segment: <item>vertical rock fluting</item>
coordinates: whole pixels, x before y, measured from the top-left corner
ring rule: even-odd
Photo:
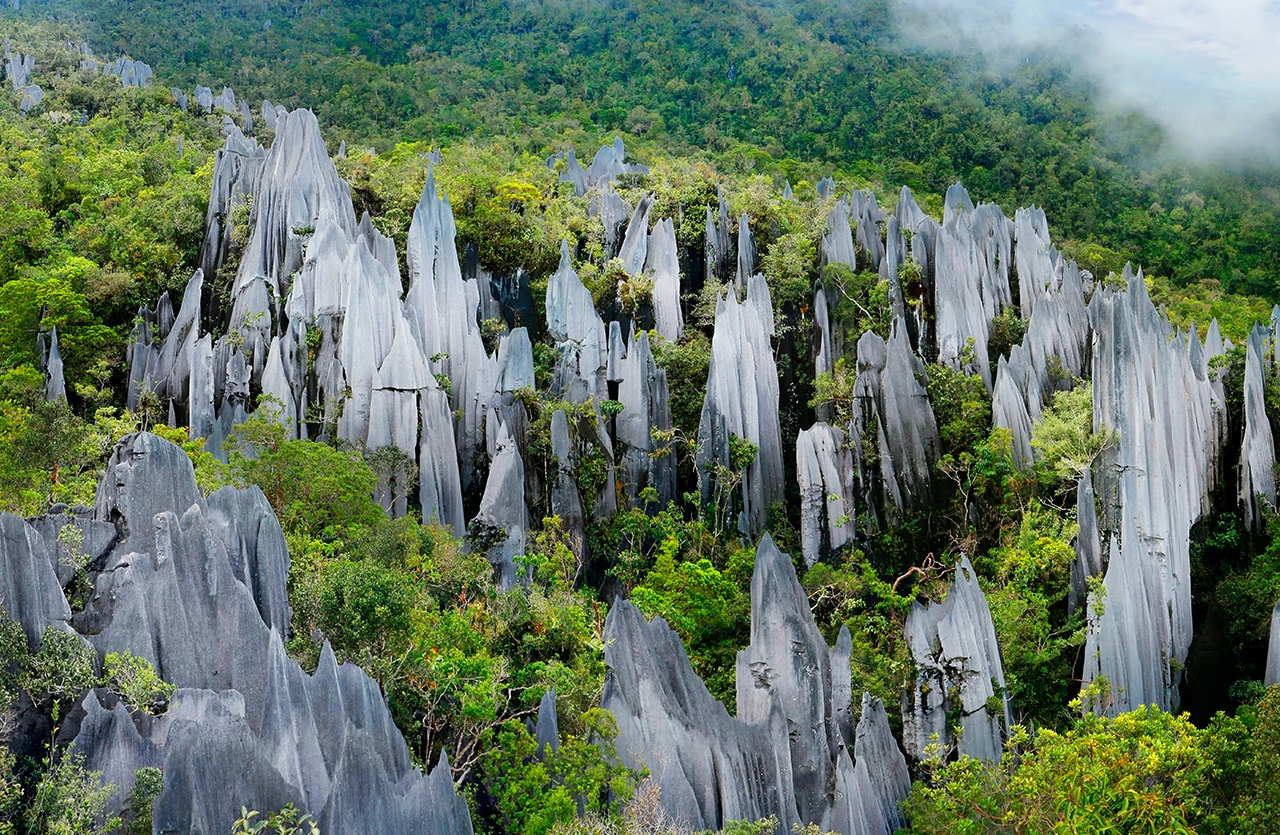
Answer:
[[[988,604],[968,558],[963,556],[956,567],[954,580],[945,602],[926,605],[914,602],[904,630],[917,670],[915,685],[903,694],[904,747],[912,758],[945,757],[945,748],[957,744],[954,723],[958,722],[961,732],[958,743],[959,753],[994,762],[1002,756],[1004,735],[1012,724],[1000,652]]]
[[[981,375],[988,390],[993,386],[988,347],[990,321],[1012,302],[1008,279],[1009,237],[1006,220],[995,206],[988,203],[975,209],[964,188],[957,184],[948,189],[943,224],[937,242],[935,288],[936,334],[939,361],[959,368],[965,364]],[[972,351],[972,360],[966,364],[965,357]]]
[[[1167,711],[1177,707],[1177,686],[1192,636],[1190,566],[1190,529],[1205,509],[1217,453],[1220,419],[1210,382],[1191,364],[1189,343],[1180,336],[1173,338],[1170,326],[1150,302],[1141,272],[1134,278],[1126,268],[1127,291],[1095,291],[1089,310],[1093,333],[1094,427],[1118,432],[1118,442],[1095,464],[1095,484],[1102,508],[1101,527],[1110,552],[1104,577],[1105,601],[1089,599],[1090,624],[1086,644],[1084,682],[1106,680],[1106,691],[1098,695],[1094,708],[1111,715],[1151,703]]]
[[[699,426],[696,460],[703,502],[723,504],[740,500],[737,528],[750,536],[762,530],[771,504],[783,500],[784,478],[779,410],[780,384],[770,341],[775,328],[768,288],[760,276],[749,281],[746,302],[739,302],[732,290],[718,301],[705,400]],[[732,485],[737,478],[731,453],[734,438],[757,446],[756,456],[741,474],[740,483]]]
[[[697,829],[718,828],[730,821],[776,816],[782,831],[807,822],[847,835],[891,832],[903,822],[898,808],[910,788],[906,761],[891,733],[882,704],[865,694],[857,727],[852,726],[848,631],[843,629],[835,647],[828,647],[817,629],[789,557],[778,551],[767,534],[759,544],[752,584],[752,641],[737,657],[738,718],[731,718],[692,670],[680,640],[660,617],[649,622],[626,600],[615,605],[606,622],[605,660],[608,669],[602,705],[618,718],[618,754],[629,767],[646,767],[661,790],[661,806],[677,823]]]
[[[1272,611],[1270,623],[1268,652],[1263,685],[1269,687],[1280,683],[1280,601],[1277,601]]]
[[[855,518],[856,472],[852,455],[843,431],[820,421],[808,430],[801,430],[797,438],[796,469],[800,492],[802,553],[806,566],[811,567],[822,558],[843,547],[853,539]]]
[[[858,376],[854,388],[855,412],[849,434],[864,502],[882,521],[923,505],[933,494],[933,471],[940,454],[940,441],[936,420],[924,386],[925,370],[923,363],[913,351],[900,320],[895,320],[888,344],[873,332],[864,333],[857,345]]]
[[[676,458],[669,442],[654,439],[654,431],[670,431],[672,424],[669,394],[665,370],[658,368],[651,351],[647,332],[641,331],[639,335],[629,334],[619,373],[618,399],[623,405],[623,410],[615,419],[615,436],[621,459],[624,492],[633,507],[637,504],[641,492],[648,488],[656,489],[659,508],[676,499]]]
[[[1248,337],[1244,380],[1243,385],[1244,425],[1238,493],[1240,505],[1255,532],[1263,527],[1265,508],[1276,506],[1275,465],[1275,448],[1270,422],[1266,413],[1264,371],[1270,360],[1268,345],[1271,334],[1263,325],[1256,325]]]
[[[653,275],[653,301],[656,329],[660,336],[670,341],[677,341],[683,336],[684,326],[681,304],[681,281],[678,251],[673,222],[669,217],[658,221],[649,238],[645,269]]]
[[[81,631],[99,654],[128,651],[151,662],[160,676],[178,686],[166,715],[134,714],[103,690],[84,695],[74,747],[114,787],[113,810],[122,805],[139,767],[162,767],[166,781],[154,809],[155,831],[228,832],[240,808],[275,809],[289,802],[314,815],[323,831],[385,831],[439,834],[472,832],[465,800],[455,795],[446,760],[428,776],[415,769],[378,686],[353,664],[339,665],[326,644],[316,673],[308,676],[283,650],[289,615],[285,590],[289,559],[280,528],[260,491],[226,488],[205,500],[197,489],[190,460],[180,448],[151,434],[128,435],[115,450],[99,487],[93,520],[69,514],[41,517],[33,525],[0,513],[0,603],[35,636],[48,625]],[[86,548],[102,563],[88,607],[72,618],[53,571],[51,535],[72,522],[84,531]]]

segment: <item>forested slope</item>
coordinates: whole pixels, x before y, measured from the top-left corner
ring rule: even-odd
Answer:
[[[19,94],[1,96],[0,499],[3,525],[4,727],[18,760],[0,760],[0,824],[47,832],[78,814],[121,813],[130,826],[228,829],[244,804],[270,814],[291,802],[327,829],[567,833],[690,827],[769,832],[792,823],[841,831],[948,831],[976,818],[982,831],[1148,826],[1161,831],[1269,831],[1280,697],[1263,689],[1279,574],[1274,536],[1276,382],[1270,174],[1149,169],[1149,150],[1120,144],[1082,83],[1042,60],[1003,80],[967,62],[902,52],[882,8],[632,6],[397,8],[28,4],[1,19],[43,99],[21,114]],[[154,66],[158,83],[139,89],[85,65],[84,36],[108,65],[119,45]],[[252,107],[198,107],[194,84],[231,85]],[[674,75],[657,56],[688,48]]]

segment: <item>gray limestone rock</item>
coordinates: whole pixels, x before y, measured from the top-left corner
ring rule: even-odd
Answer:
[[[1264,519],[1264,509],[1276,505],[1275,460],[1275,446],[1265,404],[1264,368],[1270,363],[1267,341],[1272,335],[1263,325],[1256,325],[1248,337],[1243,389],[1244,407],[1244,435],[1242,445],[1238,495],[1240,504],[1255,531],[1261,529]]]
[[[749,537],[763,529],[769,506],[783,498],[784,488],[779,411],[779,379],[770,341],[773,330],[772,308],[767,287],[762,280],[749,283],[747,300],[740,304],[732,291],[718,301],[707,386],[699,428],[696,460],[703,502],[719,506],[740,505],[736,526]],[[758,446],[757,454],[743,474],[740,485],[729,496],[716,472],[725,473],[732,469],[730,453],[731,439],[742,439]]]
[[[601,704],[618,719],[617,752],[628,767],[647,767],[659,789],[662,809],[678,824],[698,829],[719,828],[729,821],[777,816],[781,831],[810,822],[839,833],[890,832],[902,821],[897,807],[909,789],[906,762],[891,733],[882,705],[865,694],[856,732],[852,723],[849,658],[852,642],[843,629],[834,649],[827,646],[816,626],[790,560],[765,535],[759,544],[753,578],[751,645],[738,655],[736,683],[739,716],[732,719],[692,670],[681,642],[660,617],[648,623],[629,602],[619,601],[611,610],[605,626],[606,682]]]
[[[855,517],[856,473],[852,453],[848,447],[845,434],[839,429],[820,421],[808,430],[801,430],[797,438],[796,469],[800,492],[802,553],[806,566],[811,567],[822,558],[843,547],[853,538]]]
[[[955,569],[954,581],[945,601],[926,605],[914,602],[904,630],[917,670],[916,684],[903,695],[904,746],[912,758],[945,757],[944,752],[931,748],[936,743],[946,748],[957,743],[947,716],[958,710],[961,733],[958,744],[960,753],[994,763],[1002,754],[1004,735],[1012,724],[1000,653],[988,604],[967,557],[962,557]],[[1003,708],[993,713],[988,703],[994,697]]]
[[[1088,598],[1088,579],[1103,574],[1106,569],[1105,558],[1100,535],[1091,473],[1086,471],[1077,484],[1077,515],[1078,531],[1075,541],[1076,559],[1073,563],[1068,601],[1068,612],[1073,612],[1085,604]]]
[[[618,254],[624,269],[630,275],[639,275],[643,270],[647,258],[649,214],[655,196],[647,193],[641,199],[632,214]]]
[[[580,552],[585,543],[585,531],[586,519],[576,481],[576,456],[568,416],[562,408],[553,413],[551,423],[551,445],[555,468],[550,491],[551,512],[560,518],[571,543],[576,545]]]
[[[606,400],[608,392],[606,378],[608,351],[608,334],[590,293],[574,271],[567,242],[562,242],[559,268],[549,279],[546,298],[547,327],[561,355],[557,373],[563,372],[561,391],[567,393],[570,379],[576,381],[582,390],[572,400],[580,402],[590,395]]]
[[[256,180],[267,152],[254,140],[246,138],[236,126],[225,138],[224,146],[215,155],[214,170],[205,222],[205,233],[199,256],[201,268],[206,276],[216,276],[230,250],[232,233],[230,215],[236,205],[244,202],[253,194]]]
[[[40,86],[35,84],[29,84],[21,88],[22,96],[19,105],[19,112],[24,115],[28,113],[42,102],[44,98],[44,92]]]
[[[922,381],[926,379],[924,364],[912,350],[900,319],[894,322],[888,344],[872,332],[865,333],[857,344],[858,377],[855,382],[855,415],[850,431],[850,441],[865,502],[880,518],[894,517],[902,511],[922,506],[933,496],[933,470],[942,450],[935,417]],[[878,472],[873,472],[864,461],[863,443],[874,444],[879,460]]]
[[[500,425],[497,432],[497,454],[492,461],[488,478],[478,514],[471,524],[472,528],[479,528],[483,539],[498,538],[497,542],[489,546],[486,556],[494,567],[498,587],[503,590],[511,589],[518,583],[528,583],[528,577],[517,564],[517,559],[524,556],[526,532],[529,528],[529,515],[524,494],[525,475],[523,461],[519,450],[506,427]]]
[[[998,364],[992,403],[992,425],[1010,432],[1012,461],[1019,470],[1030,466],[1034,463],[1034,451],[1031,445],[1033,430],[1033,421],[1028,411],[1027,398],[1019,387],[1017,371],[1011,372],[1004,356],[1000,356]],[[1018,356],[1025,356],[1020,350]]]
[[[826,200],[834,193],[836,187],[833,178],[827,177],[819,181],[815,187],[816,194],[819,200]]]
[[[1263,684],[1268,687],[1280,683],[1280,600],[1273,608],[1270,623],[1268,653],[1266,667]]]
[[[233,114],[237,113],[237,105],[235,96],[233,91],[230,87],[224,86],[222,92],[218,95],[213,97],[210,112],[214,109],[221,110],[228,114]]]
[[[5,73],[9,80],[15,93],[21,93],[28,85],[30,77],[35,69],[35,60],[33,55],[19,53],[15,54],[6,49],[5,60]]]
[[[683,336],[684,324],[681,306],[681,279],[677,245],[673,222],[669,217],[658,221],[649,237],[645,268],[653,277],[652,295],[656,328],[658,334],[669,341],[676,342]]]
[[[57,562],[55,551],[37,529],[10,513],[1,512],[0,520],[0,604],[13,620],[22,625],[30,644],[35,647],[47,626],[63,628],[72,615],[55,570]]]
[[[601,147],[585,172],[586,180],[589,186],[598,188],[606,183],[613,183],[619,177],[630,174],[647,174],[649,169],[644,165],[628,162],[624,145],[621,138],[615,136],[612,144]]]
[[[733,266],[732,232],[727,203],[722,190],[717,186],[718,210],[714,210],[709,205],[706,210],[705,280],[726,283],[734,279]]]
[[[620,364],[618,399],[625,407],[615,420],[615,437],[621,457],[623,490],[633,507],[639,502],[639,494],[651,486],[658,492],[658,506],[663,507],[677,499],[676,482],[676,456],[669,443],[654,440],[653,431],[670,431],[672,424],[666,370],[658,368],[649,346],[648,332],[642,331],[636,336],[633,328],[628,337],[625,357]]]
[[[828,214],[825,229],[819,243],[819,255],[823,264],[844,264],[852,269],[856,268],[856,255],[854,247],[853,231],[850,222],[850,207],[844,199],[839,199]]]
[[[56,325],[51,330],[47,357],[44,362],[45,386],[45,400],[51,402],[66,398],[66,389],[63,360],[60,351]]]
[[[1099,617],[1091,594],[1083,679],[1088,683],[1103,675],[1113,689],[1093,707],[1110,715],[1150,703],[1167,710],[1176,708],[1181,665],[1185,662],[1192,634],[1190,584],[1190,530],[1205,508],[1218,452],[1219,418],[1211,384],[1192,365],[1188,343],[1173,336],[1171,327],[1151,303],[1140,271],[1124,291],[1096,290],[1089,309],[1093,333],[1094,426],[1118,432],[1118,442],[1095,462],[1094,486],[1101,501],[1100,530],[1110,549],[1104,579],[1106,602]]]
[[[738,222],[737,253],[737,269],[735,275],[736,286],[740,289],[746,286],[749,278],[757,274],[757,249],[750,228],[750,217],[744,212]]]
[[[465,803],[453,793],[447,763],[428,776],[415,770],[377,684],[352,665],[339,665],[326,644],[315,675],[307,675],[285,652],[281,634],[289,619],[285,590],[288,556],[280,529],[260,491],[225,489],[204,500],[198,491],[189,459],[179,448],[150,434],[129,435],[114,452],[95,502],[98,519],[112,522],[117,534],[88,607],[73,620],[101,653],[128,651],[151,662],[163,678],[179,686],[166,715],[131,714],[100,692],[88,693],[76,745],[91,765],[108,773],[124,798],[137,768],[161,765],[166,778],[155,808],[156,831],[227,832],[240,806],[270,810],[290,801],[315,816],[324,831],[471,832]]]
[[[194,94],[196,105],[200,112],[207,114],[212,113],[214,97],[210,88],[197,85]]]
[[[628,218],[632,215],[631,207],[615,192],[610,184],[605,183],[597,193],[599,197],[591,202],[595,213],[600,217],[604,230],[605,255],[612,258],[619,253],[628,224]]]
[[[556,707],[556,697],[555,688],[553,687],[545,691],[539,705],[535,728],[535,737],[539,757],[543,756],[546,750],[558,751],[560,747],[560,740]]]

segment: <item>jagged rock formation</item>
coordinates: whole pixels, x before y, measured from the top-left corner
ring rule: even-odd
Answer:
[[[144,88],[149,87],[154,79],[154,72],[148,64],[140,61],[135,61],[125,56],[121,56],[112,64],[107,65],[102,69],[105,73],[119,77],[122,86]]]
[[[1076,489],[1078,531],[1075,542],[1076,559],[1072,565],[1071,582],[1068,599],[1068,611],[1073,612],[1086,603],[1088,596],[1087,582],[1089,578],[1102,575],[1106,569],[1105,555],[1100,536],[1091,472],[1086,471],[1079,480]]]
[[[718,301],[705,400],[700,421],[696,459],[703,503],[732,502],[730,491],[742,502],[736,526],[747,536],[762,531],[770,505],[783,499],[784,478],[779,410],[779,378],[769,338],[775,333],[771,299],[763,276],[750,277],[745,302],[740,303],[732,289]],[[741,483],[736,488],[730,487],[734,471],[731,454],[733,439],[748,441],[759,448],[756,455],[741,476]]]
[[[1126,269],[1128,291],[1096,290],[1089,311],[1093,332],[1094,426],[1118,432],[1118,443],[1102,455],[1095,467],[1095,485],[1102,504],[1101,529],[1110,549],[1104,581],[1106,598],[1101,617],[1090,594],[1090,626],[1086,645],[1084,679],[1087,683],[1103,676],[1111,689],[1095,707],[1110,715],[1150,703],[1168,711],[1176,707],[1181,665],[1185,662],[1192,634],[1190,588],[1190,528],[1205,509],[1218,451],[1220,411],[1202,365],[1191,361],[1193,343],[1176,334],[1150,301],[1141,272],[1135,277]]]
[[[5,60],[5,73],[13,87],[14,92],[21,93],[28,85],[29,79],[35,68],[35,60],[33,55],[19,53],[15,54],[6,49]]]
[[[559,353],[556,371],[556,389],[571,402],[582,402],[592,396],[602,400],[607,398],[608,390],[605,376],[608,356],[608,333],[588,291],[574,271],[567,242],[562,242],[559,268],[549,279],[546,298],[547,327]]]
[[[1276,505],[1275,463],[1275,447],[1270,424],[1265,407],[1264,367],[1271,361],[1267,341],[1272,338],[1271,331],[1259,324],[1254,327],[1248,338],[1243,388],[1244,426],[1238,494],[1240,503],[1253,529],[1258,531],[1263,526],[1265,508]]]
[[[809,429],[800,431],[797,439],[796,468],[800,492],[802,553],[806,566],[811,567],[823,557],[843,547],[853,538],[856,513],[855,498],[857,489],[855,465],[844,432],[823,422],[819,422]]]
[[[618,364],[618,399],[624,406],[615,421],[615,438],[621,459],[623,489],[632,507],[639,503],[639,494],[649,487],[657,490],[658,507],[664,507],[677,498],[676,479],[676,457],[669,442],[654,440],[653,431],[670,432],[672,425],[666,370],[658,368],[651,351],[647,332],[641,331],[637,337],[633,328],[625,343],[625,355]]]
[[[727,204],[722,190],[717,185],[717,196],[718,206],[715,210],[709,205],[706,210],[705,269],[704,275],[707,281],[714,281],[724,284],[734,279],[733,266],[732,233]]]
[[[117,789],[112,803],[121,804],[139,767],[164,767],[164,787],[155,807],[155,831],[228,832],[240,806],[271,810],[290,802],[315,815],[324,831],[471,832],[466,803],[454,793],[447,762],[427,776],[415,770],[378,686],[354,665],[339,665],[326,645],[315,675],[307,675],[283,651],[289,616],[285,593],[289,559],[282,532],[259,489],[225,489],[205,499],[198,491],[189,459],[178,447],[147,433],[127,436],[116,449],[100,485],[92,518],[63,511],[28,523],[0,513],[0,601],[34,639],[46,626],[73,626],[100,653],[128,651],[151,662],[161,677],[180,686],[166,715],[131,712],[111,694],[92,690],[83,699],[74,746]],[[54,543],[66,524],[78,525],[97,577],[89,607],[72,618],[54,570]]]
[[[941,450],[936,420],[923,383],[926,378],[923,363],[912,350],[901,320],[896,320],[887,344],[873,332],[864,333],[857,345],[858,375],[854,386],[855,412],[849,434],[863,500],[868,508],[883,516],[918,507],[927,502],[933,494],[933,471]],[[863,448],[874,451],[877,462]]]
[[[947,190],[943,224],[937,240],[935,278],[936,338],[939,361],[960,368],[972,342],[972,370],[980,374],[989,392],[993,384],[988,348],[990,320],[1012,303],[1008,277],[1009,245],[1008,222],[995,204],[985,204],[976,208],[962,187],[958,183]]]
[[[682,337],[684,330],[683,314],[681,308],[681,280],[677,244],[673,222],[669,217],[656,222],[648,241],[645,269],[653,275],[653,286],[652,293],[656,331],[664,338],[670,341],[677,341]]]
[[[44,98],[44,92],[40,86],[34,84],[30,84],[23,87],[20,91],[22,95],[19,105],[19,112],[24,115],[28,113],[42,102]]]
[[[11,513],[3,512],[0,516],[0,570],[0,601],[12,619],[21,624],[31,644],[35,645],[46,628],[51,626],[63,628],[72,615],[55,570],[57,559],[46,539],[33,527]]]
[[[1002,756],[1004,736],[1012,723],[999,648],[988,604],[967,555],[956,565],[954,581],[945,601],[926,605],[914,602],[904,630],[917,670],[916,684],[903,694],[904,747],[912,758],[945,757],[945,748],[957,744],[950,717],[958,711],[961,732],[958,743],[959,753],[994,762]]]
[[[1277,602],[1271,614],[1267,663],[1263,682],[1265,686],[1270,687],[1280,682],[1280,601]]]
[[[214,170],[205,224],[205,232],[199,256],[201,268],[207,276],[216,276],[232,245],[230,215],[235,206],[251,199],[258,175],[267,152],[254,140],[246,138],[234,125],[232,130],[226,135],[224,147],[215,154]]]
[[[797,823],[814,823],[839,833],[889,833],[902,823],[897,807],[910,788],[905,760],[891,734],[882,705],[864,694],[857,730],[851,726],[849,636],[844,630],[834,649],[827,646],[817,628],[788,556],[780,553],[766,534],[759,545],[752,585],[752,643],[739,654],[737,670],[739,717],[732,719],[692,670],[681,642],[660,617],[649,622],[626,600],[616,604],[606,621],[605,659],[608,670],[602,704],[618,718],[617,751],[630,767],[646,766],[661,789],[661,806],[678,822],[696,829],[717,828],[732,820],[753,820],[775,814],[784,832]]]
[[[525,536],[529,526],[529,515],[524,496],[525,476],[521,453],[505,426],[500,426],[497,437],[497,454],[493,460],[479,512],[472,524],[472,535],[478,534],[487,545],[490,540],[496,540],[487,549],[487,556],[494,569],[499,589],[511,589],[517,582],[527,582],[529,578],[517,564],[517,560],[524,556]]]

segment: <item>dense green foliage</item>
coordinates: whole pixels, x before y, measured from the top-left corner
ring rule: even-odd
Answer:
[[[814,162],[859,176],[937,193],[959,178],[975,193],[1010,206],[1035,203],[1046,208],[1058,238],[1102,243],[1183,284],[1202,278],[1219,279],[1227,289],[1273,294],[1280,243],[1274,172],[1191,168],[1165,157],[1160,130],[1137,115],[1108,113],[1081,74],[1067,71],[1068,57],[1041,53],[1001,72],[980,58],[946,58],[909,48],[895,33],[892,4],[875,0],[757,4],[746,0],[708,5],[687,0],[605,3],[583,0],[489,0],[463,3],[343,2],[288,3],[235,0],[216,6],[186,1],[109,3],[28,1],[20,14],[73,20],[94,34],[98,52],[123,51],[155,65],[161,84],[233,86],[239,96],[313,108],[335,136],[385,149],[406,138],[448,146],[461,136],[507,136],[537,155],[571,140],[581,147],[616,131],[681,154],[704,148],[723,156],[735,169],[816,182]]]

